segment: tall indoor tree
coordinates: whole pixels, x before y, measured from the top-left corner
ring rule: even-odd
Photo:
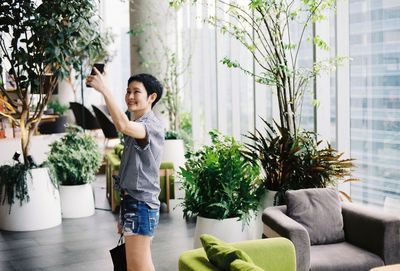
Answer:
[[[5,0],[0,3],[0,90],[3,95],[2,101],[6,106],[6,110],[0,113],[3,117],[10,119],[15,126],[20,127],[21,133],[21,147],[25,164],[29,153],[30,138],[41,119],[45,107],[50,99],[58,81],[70,76],[71,68],[80,71],[82,54],[90,55],[102,48],[102,40],[97,33],[99,18],[96,12],[97,8],[93,0],[73,0],[69,1],[55,0],[44,0],[40,2],[32,0]],[[16,89],[6,89],[6,80],[12,80]],[[37,103],[33,101],[33,93],[39,94]]]
[[[100,32],[100,18],[97,11],[97,1],[91,0],[44,0],[40,1],[32,0],[5,0],[0,2],[0,103],[6,106],[0,113],[0,117],[9,119],[15,127],[19,127],[21,135],[21,147],[24,163],[5,164],[0,166],[0,196],[2,205],[7,201],[10,206],[14,203],[15,198],[19,200],[21,204],[29,199],[27,184],[27,175],[35,165],[29,154],[30,139],[42,117],[44,109],[51,98],[57,82],[70,76],[71,70],[81,70],[83,56],[90,56],[105,48]]]
[[[268,86],[275,91],[279,115],[272,123],[264,121],[265,129],[252,132],[247,136],[252,142],[247,144],[246,156],[255,163],[262,165],[264,173],[264,183],[266,188],[277,191],[274,202],[282,204],[284,200],[284,192],[289,189],[296,189],[337,185],[339,180],[352,181],[351,174],[353,166],[352,159],[345,159],[341,158],[343,154],[338,152],[327,142],[317,141],[317,135],[312,131],[306,131],[300,127],[301,117],[301,111],[304,95],[314,79],[323,71],[331,69],[341,61],[343,57],[328,58],[320,61],[313,60],[310,67],[300,66],[301,50],[307,40],[312,41],[312,45],[321,50],[329,50],[328,44],[317,35],[309,33],[314,24],[327,19],[328,10],[335,7],[336,0],[217,0],[204,2],[208,7],[208,11],[215,11],[213,15],[208,16],[203,20],[239,41],[251,54],[255,63],[255,67],[247,67],[229,57],[225,57],[220,61],[230,68],[237,68],[254,78],[256,82]],[[177,8],[187,1],[181,0],[169,1],[172,6]]]
[[[322,70],[331,68],[340,58],[333,58],[315,62],[308,68],[299,66],[300,50],[307,39],[312,39],[314,46],[324,50],[329,50],[327,43],[318,36],[311,37],[307,35],[307,30],[315,23],[326,19],[325,11],[334,7],[336,0],[253,0],[241,1],[218,0],[214,1],[207,1],[205,5],[212,5],[207,10],[214,10],[224,16],[211,15],[203,19],[223,32],[228,34],[240,42],[251,53],[256,64],[257,68],[247,67],[235,60],[228,57],[223,58],[222,63],[231,68],[237,68],[254,77],[257,82],[271,87],[275,90],[279,112],[279,120],[276,120],[280,126],[289,130],[294,136],[297,132],[299,127],[301,108],[304,94],[310,83]],[[171,6],[178,7],[184,4],[185,0],[170,1]]]

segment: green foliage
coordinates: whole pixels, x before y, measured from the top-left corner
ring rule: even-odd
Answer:
[[[186,156],[187,160],[184,166],[179,173],[183,179],[183,187],[185,191],[185,197],[182,204],[184,217],[190,217],[198,215],[208,218],[221,219],[238,217],[243,221],[248,221],[250,217],[250,211],[257,210],[261,193],[259,175],[259,165],[249,163],[241,153],[243,146],[232,137],[227,136],[223,136],[215,130],[209,132],[212,142],[210,146],[204,146],[199,150],[195,152],[189,152]]]
[[[192,149],[193,147],[192,128],[192,118],[190,113],[188,112],[182,112],[180,118],[181,123],[180,124],[180,136],[183,140],[185,144],[185,149],[188,150]]]
[[[178,133],[176,131],[172,130],[169,130],[165,132],[165,136],[164,136],[166,140],[171,139],[178,139],[180,138]]]
[[[182,39],[183,46],[181,53],[172,41],[170,36],[175,34],[165,35],[162,24],[164,21],[168,24],[169,20],[174,21],[177,15],[176,11],[172,9],[166,9],[166,13],[155,13],[157,4],[153,6],[149,2],[148,7],[151,11],[152,16],[145,16],[139,23],[132,25],[129,34],[134,38],[138,40],[134,45],[140,64],[141,70],[149,71],[157,77],[161,82],[164,88],[164,94],[160,101],[163,107],[161,113],[167,115],[169,122],[168,130],[175,131],[181,136],[181,114],[184,91],[188,82],[186,77],[191,61],[191,52],[187,50],[189,47],[184,44],[189,42]],[[162,21],[153,19],[156,17],[166,18]],[[169,5],[174,6],[171,0]],[[149,46],[151,50],[147,49]]]
[[[337,185],[341,181],[347,182],[356,180],[351,178],[353,166],[352,159],[342,159],[342,153],[340,153],[327,143],[325,147],[322,141],[316,141],[316,133],[307,131],[299,131],[295,136],[286,128],[278,126],[278,130],[273,129],[273,125],[264,120],[265,126],[264,134],[258,130],[254,133],[250,133],[246,136],[253,142],[250,144],[246,144],[246,149],[242,153],[254,164],[261,164],[264,175],[264,187],[278,192],[275,199],[275,204],[284,204],[284,192],[290,189],[317,188]]]
[[[27,181],[28,174],[31,174],[30,169],[31,167],[21,163],[17,163],[13,165],[4,165],[0,166],[0,197],[1,205],[3,205],[7,202],[10,207],[9,212],[11,212],[11,206],[15,203],[15,199],[19,200],[21,206],[25,200],[27,203],[29,200]]]
[[[64,104],[65,105],[61,104],[58,100],[53,100],[48,103],[47,108],[52,109],[53,109],[55,114],[63,115],[69,108],[69,106]]]
[[[165,138],[166,140],[171,139],[181,139],[184,141],[185,149],[188,150],[192,149],[193,145],[192,132],[192,123],[191,114],[187,112],[184,112],[180,114],[180,129],[179,131],[169,130],[165,132]]]
[[[45,0],[41,1],[27,0],[6,0],[0,2],[0,66],[0,78],[4,75],[2,68],[8,67],[7,73],[12,77],[15,82],[16,88],[14,96],[10,96],[6,90],[4,85],[0,83],[0,90],[4,95],[11,114],[0,113],[10,119],[13,123],[21,128],[21,140],[22,150],[25,163],[28,155],[30,137],[41,118],[43,111],[51,97],[57,81],[69,77],[72,69],[79,70],[82,66],[82,61],[94,61],[105,55],[105,45],[108,38],[99,32],[99,27],[98,23],[100,19],[96,12],[96,3],[92,0],[73,0],[69,1],[57,0]],[[32,109],[32,98],[31,91],[42,95]],[[0,81],[5,82],[4,77]]]
[[[56,177],[58,182],[63,185],[78,185],[92,182],[95,178],[95,176],[101,164],[101,154],[98,146],[95,140],[91,135],[84,133],[80,127],[74,126],[69,126],[67,129],[68,133],[63,137],[50,145],[51,148],[48,160],[51,169]]]
[[[204,21],[214,26],[224,34],[228,34],[242,44],[253,57],[257,67],[249,66],[226,57],[221,62],[229,68],[236,68],[253,77],[259,83],[274,87],[277,96],[279,112],[279,126],[289,129],[292,134],[297,133],[301,116],[301,110],[304,94],[313,79],[324,70],[332,69],[337,62],[335,59],[328,59],[313,63],[311,67],[303,67],[299,66],[300,49],[306,40],[310,40],[318,49],[329,50],[328,44],[318,36],[310,37],[307,33],[313,23],[326,20],[325,11],[334,7],[337,0],[300,0],[296,1],[280,0],[267,0],[233,1],[218,0],[214,1],[206,1],[207,9],[211,10],[215,9],[217,14],[223,14],[223,16],[217,16],[213,15],[205,17]],[[178,8],[186,2],[196,3],[196,1],[175,0],[170,2],[170,6]]]

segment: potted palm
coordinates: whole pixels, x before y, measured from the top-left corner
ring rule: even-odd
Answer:
[[[18,159],[16,154],[15,161],[10,165],[1,165],[0,170],[0,228],[7,230],[34,230],[43,229],[55,226],[61,223],[60,208],[58,190],[51,183],[46,168],[40,167],[35,164],[29,152],[31,137],[42,117],[44,109],[51,98],[55,87],[58,81],[69,76],[71,67],[79,67],[80,60],[76,57],[80,52],[82,47],[77,41],[85,32],[88,27],[92,28],[96,23],[91,19],[95,17],[95,6],[92,0],[75,0],[66,2],[60,0],[28,1],[16,0],[14,1],[1,1],[0,6],[0,82],[1,101],[5,106],[5,110],[0,111],[1,116],[9,119],[20,131],[22,159]]]
[[[273,191],[272,201],[268,205],[278,205],[285,204],[285,191],[290,190],[312,188],[319,188],[332,186],[336,186],[341,182],[349,182],[357,179],[352,179],[353,159],[346,159],[342,158],[343,153],[339,153],[336,149],[332,148],[328,142],[318,141],[317,142],[315,132],[305,131],[298,132],[294,137],[286,128],[280,127],[276,129],[269,123],[263,119],[266,128],[263,133],[257,129],[255,133],[250,133],[246,136],[251,140],[251,143],[246,143],[246,148],[243,153],[252,163],[261,165],[263,176],[263,185],[267,191]],[[340,191],[341,195],[346,199],[351,200],[349,196],[344,192]]]
[[[182,204],[184,217],[187,218],[197,216],[194,245],[196,248],[201,246],[199,236],[204,233],[212,234],[226,241],[239,241],[247,238],[243,225],[249,221],[253,211],[257,210],[259,202],[259,197],[262,192],[260,188],[259,170],[259,166],[251,163],[242,155],[243,145],[238,142],[232,137],[222,135],[214,129],[209,133],[211,137],[211,144],[204,146],[199,150],[194,152],[188,152],[185,166],[181,168],[180,174],[182,178],[184,192],[185,194]]]
[[[94,138],[89,134],[83,132],[82,128],[75,126],[67,126],[67,134],[50,145],[50,152],[48,158],[48,163],[51,170],[60,187],[61,209],[63,218],[75,218],[93,215],[95,211],[92,186],[89,184],[95,180],[95,175],[100,167],[101,163],[101,153],[98,145]]]

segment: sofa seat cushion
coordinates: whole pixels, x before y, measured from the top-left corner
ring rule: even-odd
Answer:
[[[384,265],[384,263],[380,257],[374,254],[346,242],[326,245],[318,245],[312,246],[310,251],[311,255],[310,270],[313,271],[361,271],[370,270],[371,268]]]

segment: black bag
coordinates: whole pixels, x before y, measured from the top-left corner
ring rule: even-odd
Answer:
[[[114,271],[127,271],[126,257],[125,250],[125,243],[122,243],[123,237],[122,233],[121,236],[116,247],[110,250],[110,252],[112,259],[114,267]]]

